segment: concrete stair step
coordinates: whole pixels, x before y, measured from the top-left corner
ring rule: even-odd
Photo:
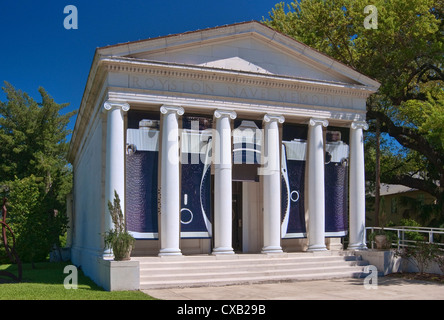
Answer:
[[[166,267],[190,267],[197,266],[201,267],[203,265],[207,266],[216,265],[236,265],[236,266],[254,263],[255,264],[275,264],[281,261],[288,263],[303,263],[323,261],[355,261],[361,258],[359,257],[351,256],[329,255],[318,255],[302,254],[298,255],[290,254],[280,256],[278,255],[267,256],[261,255],[248,255],[212,256],[190,256],[168,257],[145,257],[141,258],[135,257],[134,259],[139,261],[141,267],[147,267],[152,268],[158,266],[163,268]]]
[[[249,276],[241,278],[232,279],[222,278],[218,279],[206,278],[194,280],[166,280],[145,282],[141,281],[140,286],[140,290],[151,289],[184,288],[187,287],[216,286],[243,284],[251,284],[275,282],[296,281],[322,280],[326,279],[345,278],[356,278],[361,277],[361,271],[357,270],[346,270],[348,271],[332,272],[325,272],[317,274],[309,273],[305,274],[289,275],[282,277],[281,275],[275,276]]]
[[[320,267],[314,267],[296,270],[294,269],[268,270],[247,270],[243,271],[239,270],[229,270],[207,273],[200,272],[154,275],[145,276],[141,275],[140,278],[141,282],[144,282],[152,280],[156,281],[167,280],[196,280],[204,278],[217,279],[224,279],[228,278],[233,279],[246,277],[265,276],[277,276],[286,277],[290,275],[317,274],[327,272],[337,272],[344,271],[344,266],[328,267]],[[358,271],[361,269],[357,269],[354,271]]]
[[[162,257],[138,257],[132,258],[139,261],[140,267],[140,288],[144,289],[225,285],[247,283],[255,283],[285,281],[308,280],[351,277],[362,277],[364,266],[369,264],[358,257],[345,253],[334,253],[328,251],[313,253],[290,253],[276,255],[248,254],[224,256],[211,256],[207,255],[197,256]]]
[[[257,264],[274,264],[280,261],[283,261],[289,263],[306,263],[315,262],[319,261],[319,258],[309,258],[311,257],[304,258],[290,257],[288,258],[277,258],[255,259],[237,259],[215,260],[189,260],[155,261],[141,261],[139,262],[141,266],[153,267],[157,266],[162,267],[167,266],[190,267],[195,266],[199,266],[203,264],[210,266],[211,265],[230,265],[234,264],[239,265],[246,265],[254,263]],[[326,257],[321,261],[344,261],[343,257]],[[354,260],[348,260],[351,261],[356,261]]]
[[[338,261],[309,262],[288,262],[286,261],[282,262],[255,264],[254,263],[237,265],[230,264],[230,265],[207,264],[198,266],[191,268],[185,268],[182,266],[171,266],[171,265],[163,267],[159,266],[141,268],[140,276],[160,276],[164,274],[168,271],[168,275],[179,274],[190,274],[199,273],[204,274],[222,272],[230,272],[230,270],[242,271],[246,272],[257,271],[282,270],[299,270],[315,268],[326,268],[339,267],[343,268],[345,265],[352,266],[364,266],[368,263],[364,261],[358,261],[350,262]]]

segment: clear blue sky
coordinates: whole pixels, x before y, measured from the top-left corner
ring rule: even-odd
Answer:
[[[90,1],[56,0],[0,0],[0,87],[6,81],[31,95],[36,101],[40,101],[40,96],[37,90],[41,86],[52,96],[57,103],[71,103],[64,111],[68,112],[79,107],[94,53],[97,47],[138,40],[252,20],[262,20],[263,17],[268,18],[268,14],[279,0],[191,0],[187,1],[183,0],[94,0]],[[63,11],[66,5],[76,5],[78,12],[78,30],[65,30],[63,22],[67,15]],[[0,101],[6,101],[4,93],[0,90]],[[70,127],[72,130],[75,120],[73,116]]]

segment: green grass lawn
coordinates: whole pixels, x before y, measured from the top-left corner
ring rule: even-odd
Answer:
[[[0,300],[152,300],[155,299],[139,291],[123,291],[109,292],[105,291],[94,283],[91,279],[87,277],[79,270],[78,275],[78,289],[65,289],[64,284],[64,279],[69,274],[64,274],[63,270],[68,263],[57,263],[43,262],[35,264],[35,269],[32,268],[31,264],[23,264],[23,278],[21,283],[11,283],[8,278],[0,277]],[[0,270],[6,270],[17,275],[17,265],[0,265]]]

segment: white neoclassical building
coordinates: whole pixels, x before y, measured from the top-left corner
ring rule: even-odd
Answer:
[[[69,159],[73,166],[74,176],[72,215],[72,261],[93,278],[101,277],[98,265],[113,254],[104,250],[102,234],[113,226],[106,205],[116,190],[121,199],[127,227],[137,240],[132,255],[180,255],[201,254],[278,253],[285,251],[333,250],[342,247],[341,239],[347,235],[349,239],[348,249],[365,249],[365,216],[363,132],[366,128],[366,99],[379,88],[379,83],[335,60],[258,22],[253,21],[99,48],[95,53],[70,145]]]

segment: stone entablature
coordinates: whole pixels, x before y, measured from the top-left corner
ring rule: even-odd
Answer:
[[[175,64],[166,64],[158,62],[125,58],[106,58],[101,61],[106,67],[112,81],[114,80],[112,76],[116,72],[115,78],[116,84],[119,84],[119,72],[129,76],[126,86],[130,88],[162,91],[179,92],[249,99],[296,103],[312,105],[321,105],[329,107],[342,107],[354,109],[365,109],[365,101],[354,105],[352,101],[343,101],[344,98],[364,100],[373,92],[364,86],[337,82],[319,81],[308,79],[235,71],[206,67],[197,67]],[[336,101],[332,99],[321,99],[321,95],[338,95],[340,99]],[[298,92],[314,96],[310,99],[297,97]]]

